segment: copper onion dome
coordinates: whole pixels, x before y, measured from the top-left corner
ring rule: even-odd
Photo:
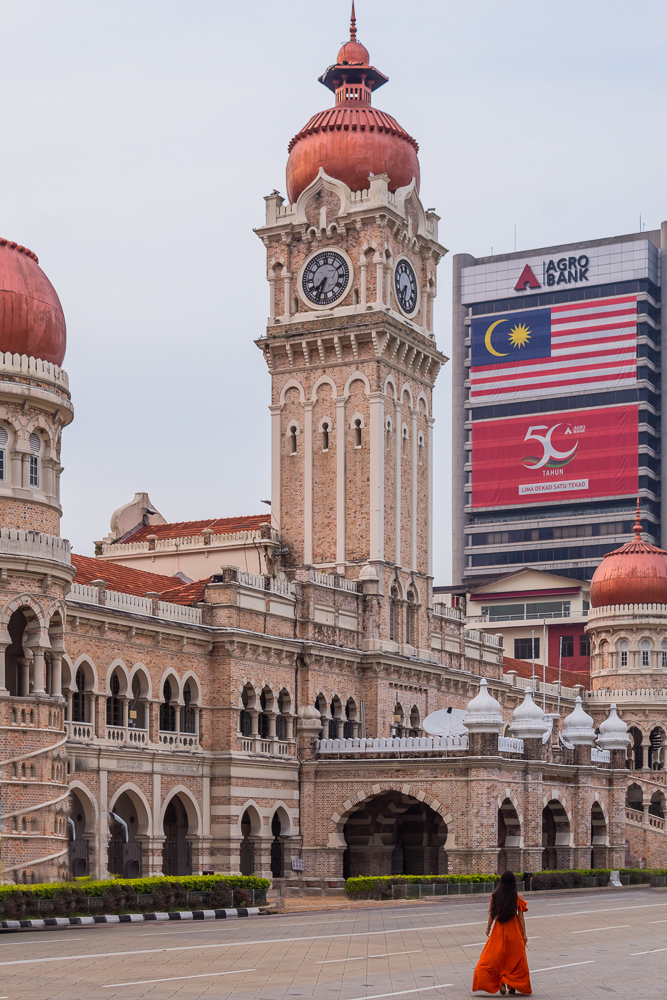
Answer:
[[[371,93],[385,84],[388,78],[370,64],[368,51],[356,38],[356,21],[353,1],[349,40],[339,50],[337,63],[327,69],[319,81],[336,95],[335,106],[315,115],[290,142],[286,175],[288,200],[293,204],[304,189],[316,178],[321,166],[328,175],[343,181],[354,191],[369,188],[369,174],[388,174],[390,191],[409,184],[414,179],[419,190],[420,176],[417,143],[393,118],[371,106]]]
[[[66,339],[66,329],[64,315],[57,293],[44,273],[38,265],[38,258],[32,251],[11,241],[0,239],[0,352],[24,355],[61,365],[65,355]]]
[[[638,500],[634,529],[635,536],[632,541],[605,555],[593,576],[590,588],[591,607],[622,605],[667,604],[667,552],[643,540]]]

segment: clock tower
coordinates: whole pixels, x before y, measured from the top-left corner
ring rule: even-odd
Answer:
[[[335,93],[335,106],[315,115],[290,143],[287,170],[287,202],[276,190],[266,198],[266,224],[257,230],[266,248],[270,306],[266,336],[257,341],[270,370],[272,382],[272,521],[282,540],[281,568],[287,571],[308,566],[352,580],[364,580],[364,591],[379,595],[382,645],[427,646],[427,610],[431,603],[432,493],[433,446],[432,389],[444,357],[437,349],[432,325],[437,265],[447,250],[438,242],[438,215],[420,204],[418,145],[391,116],[371,106],[372,93],[388,81],[370,62],[368,51],[357,39],[353,5],[350,37],[319,81]]]

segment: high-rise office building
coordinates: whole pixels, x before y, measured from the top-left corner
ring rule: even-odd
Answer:
[[[660,492],[663,445],[661,402],[661,323],[660,289],[667,276],[667,222],[659,230],[477,259],[464,253],[454,257],[453,333],[453,576],[455,584],[505,574],[526,565],[578,579],[589,579],[602,556],[628,536],[638,495],[648,541],[661,544]]]

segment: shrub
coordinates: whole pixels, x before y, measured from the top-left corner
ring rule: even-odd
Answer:
[[[392,898],[392,886],[402,887],[401,897],[405,897],[405,887],[409,884],[449,883],[453,884],[470,883],[497,883],[501,875],[493,874],[476,873],[465,875],[458,874],[452,875],[434,875],[412,876],[406,875],[363,877],[351,877],[346,880],[346,893],[350,896],[357,898],[361,897],[372,898]],[[394,891],[394,897],[398,894]]]
[[[61,916],[82,912],[119,912],[130,907],[142,910],[154,909],[187,908],[188,898],[186,894],[191,892],[206,893],[213,908],[223,908],[235,905],[250,905],[231,901],[236,893],[245,900],[251,900],[251,890],[258,892],[266,891],[271,884],[268,880],[253,876],[214,876],[150,877],[137,879],[77,880],[71,883],[47,883],[31,885],[0,885],[0,919],[13,919],[40,916]],[[94,899],[97,905],[91,906],[89,901]]]

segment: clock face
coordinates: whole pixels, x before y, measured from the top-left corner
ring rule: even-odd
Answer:
[[[402,311],[407,315],[411,315],[416,310],[418,299],[418,291],[416,275],[412,266],[406,259],[401,259],[396,266],[394,276],[395,293]]]
[[[335,251],[323,251],[314,255],[305,266],[302,277],[302,290],[308,300],[318,306],[331,305],[340,299],[348,289],[350,278],[350,268],[345,258],[339,253]]]

